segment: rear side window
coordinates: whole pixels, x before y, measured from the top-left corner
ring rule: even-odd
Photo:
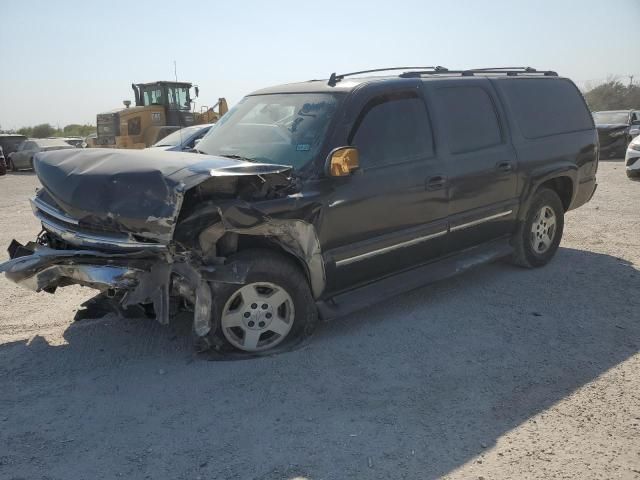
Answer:
[[[491,147],[502,143],[502,138],[500,126],[493,102],[488,93],[482,87],[447,87],[438,89],[436,101],[439,105],[439,109],[443,116],[447,129],[448,142],[451,153],[464,153]]]
[[[525,137],[531,139],[571,132],[591,129],[593,128],[590,114],[577,88],[570,82],[566,80],[536,79],[514,79],[497,81],[496,84],[500,86],[505,95],[517,124]]]
[[[349,140],[350,144],[356,146],[360,152],[361,164],[365,167],[372,167],[386,165],[433,156],[433,141],[430,123],[424,102],[415,92],[404,92],[376,97],[366,105],[355,124]]]

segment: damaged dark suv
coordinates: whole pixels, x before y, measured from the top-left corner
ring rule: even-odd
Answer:
[[[317,318],[333,318],[476,265],[509,256],[518,266],[537,267],[546,264],[556,252],[562,236],[564,213],[585,204],[595,192],[598,155],[596,128],[581,94],[570,80],[529,68],[452,71],[442,68],[418,68],[383,77],[365,77],[366,73],[331,75],[331,79],[278,86],[250,94],[234,107],[197,146],[197,153],[93,149],[50,152],[36,156],[35,170],[43,186],[32,200],[33,210],[44,228],[36,241],[23,245],[14,240],[9,249],[11,259],[0,266],[10,280],[34,290],[52,293],[59,287],[78,284],[96,288],[123,307],[142,305],[164,325],[181,310],[193,311],[193,329],[200,344],[226,351],[258,352],[281,348],[311,332]]]

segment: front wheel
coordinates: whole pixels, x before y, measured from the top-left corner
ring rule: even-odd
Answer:
[[[557,193],[544,187],[535,193],[525,218],[521,223],[513,239],[514,253],[511,261],[517,265],[530,268],[543,266],[548,263],[555,254],[558,248],[562,237],[564,224],[564,207]]]
[[[218,327],[213,335],[207,336],[210,345],[222,345],[250,353],[264,352],[285,345],[311,333],[316,322],[317,314],[316,307],[305,275],[295,262],[283,255],[272,250],[246,250],[230,257],[229,261],[249,265],[249,272],[244,285],[225,285],[215,290],[212,314],[219,320]]]

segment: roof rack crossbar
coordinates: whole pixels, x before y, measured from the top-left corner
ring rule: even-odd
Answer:
[[[341,74],[332,73],[328,81],[328,86],[334,86],[340,81],[346,77],[356,75],[379,72],[401,70],[428,70],[436,72],[444,72],[448,71],[445,67],[439,66],[430,66],[426,67],[394,67],[373,69],[360,71]]]

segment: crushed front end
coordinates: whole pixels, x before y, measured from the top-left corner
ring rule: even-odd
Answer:
[[[42,225],[42,231],[35,241],[22,244],[14,240],[9,247],[10,260],[0,265],[0,271],[10,280],[30,290],[54,293],[58,288],[76,284],[96,289],[117,301],[124,308],[136,305],[152,308],[157,320],[165,325],[180,308],[194,311],[194,332],[202,337],[212,329],[212,285],[219,283],[244,283],[248,269],[236,264],[224,264],[224,258],[213,255],[204,256],[202,251],[174,240],[174,233],[183,204],[194,203],[190,196],[219,176],[222,182],[230,182],[238,176],[258,180],[274,172],[282,172],[283,167],[253,165],[233,160],[189,154],[123,152],[101,149],[89,152],[54,152],[36,158],[35,169],[43,186],[31,201],[32,210]],[[252,173],[256,168],[260,169],[260,178]],[[196,231],[185,236],[198,237]]]
[[[79,226],[78,222],[43,201],[40,193],[32,201],[34,213],[41,220],[43,229],[36,241],[23,245],[14,240],[9,247],[10,260],[0,266],[0,270],[10,280],[30,290],[54,293],[58,288],[76,284],[96,289],[117,300],[123,308],[135,305],[150,305],[159,323],[166,324],[179,307],[175,299],[182,299],[186,307],[194,311],[194,330],[201,336],[207,334],[211,328],[211,291],[208,281],[217,280],[233,283],[243,283],[245,273],[224,265],[204,265],[189,252],[176,251],[175,247],[154,242],[136,240],[132,235],[93,231]]]

